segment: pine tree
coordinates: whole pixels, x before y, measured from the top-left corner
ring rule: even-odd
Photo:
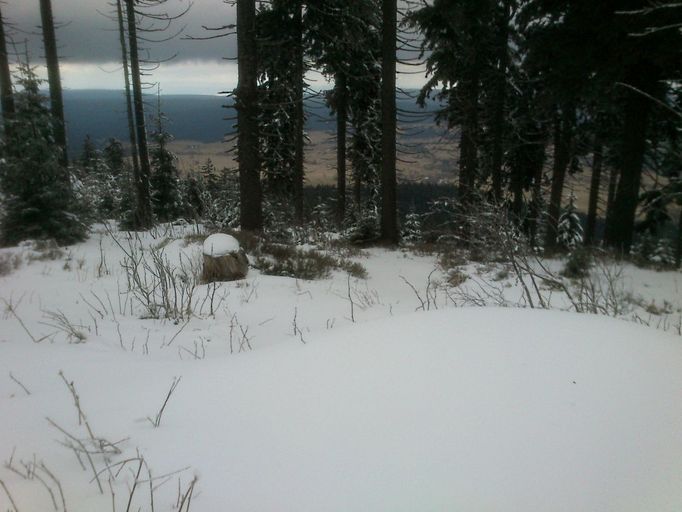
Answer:
[[[39,92],[40,82],[33,70],[26,64],[21,64],[18,82],[22,90],[15,95],[16,115],[11,136],[5,143],[0,171],[0,190],[5,199],[0,224],[0,242],[4,245],[13,244],[26,239],[54,239],[61,244],[68,244],[84,239],[87,228],[77,216],[70,176],[61,163],[63,153],[60,147],[54,144],[54,124],[50,111],[45,105],[45,99]]]
[[[153,136],[155,144],[150,153],[152,169],[152,173],[150,182],[151,196],[153,211],[158,221],[163,222],[169,222],[178,218],[182,208],[179,187],[179,172],[177,166],[177,157],[169,150],[168,145],[172,140],[172,136],[167,132],[164,126],[164,117],[161,112],[159,96],[159,101],[157,131]]]
[[[51,0],[40,0],[40,7],[45,55],[48,72],[48,80],[50,95],[50,107],[52,115],[53,128],[55,140],[62,153],[61,158],[61,163],[65,168],[68,164],[68,160],[66,136],[66,128],[62,92],[62,88],[54,20],[53,16]]]
[[[327,103],[336,116],[337,126],[337,185],[336,214],[337,224],[342,225],[347,213],[347,159],[351,163],[354,185],[355,219],[362,211],[375,216],[378,197],[381,160],[381,99],[380,95],[381,69],[379,65],[381,57],[381,4],[376,0],[359,0],[352,2],[341,0],[312,0],[306,3],[305,25],[306,45],[313,62],[329,79],[334,81],[334,88],[326,96]],[[363,187],[367,187],[366,201],[362,197]]]
[[[84,141],[81,155],[77,162],[76,174],[79,180],[76,189],[77,206],[82,218],[88,216],[95,221],[104,221],[113,218],[117,215],[120,201],[120,182],[109,166],[102,152],[97,148],[88,135]]]
[[[382,91],[381,98],[382,120],[382,161],[381,184],[382,205],[381,212],[381,237],[385,242],[397,244],[399,240],[399,233],[397,217],[396,145],[397,128],[396,109],[396,94],[397,8],[397,0],[383,0],[382,7],[383,20],[382,25]]]
[[[110,138],[107,142],[102,151],[104,160],[111,173],[115,176],[120,176],[125,172],[127,167],[124,155],[123,145],[118,139]]]
[[[259,151],[258,102],[258,62],[256,16],[255,0],[237,0],[238,77],[238,84],[235,95],[238,120],[238,154],[240,193],[240,218],[242,230],[261,231],[263,225],[261,180],[260,182],[261,165]]]
[[[569,202],[564,211],[559,218],[557,241],[562,247],[568,250],[573,250],[583,243],[583,231],[582,224],[577,212],[575,195],[571,192]]]
[[[0,105],[2,110],[3,124],[6,137],[11,130],[11,126],[14,116],[15,110],[12,84],[9,60],[5,32],[5,23],[0,10]]]
[[[82,168],[86,170],[92,169],[99,157],[98,151],[89,134],[88,134],[84,140],[80,158],[79,163]]]
[[[494,46],[493,15],[491,0],[435,0],[432,5],[426,5],[408,16],[408,23],[422,31],[424,38],[422,45],[423,54],[427,54],[427,72],[430,76],[418,99],[422,107],[437,88],[436,98],[447,104],[437,117],[437,121],[446,121],[448,128],[460,127],[460,156],[458,196],[463,205],[470,203],[475,195],[475,186],[479,178],[479,164],[481,89],[481,82],[490,66],[492,50]]]
[[[137,145],[136,126],[133,110],[133,102],[129,62],[129,56],[125,25],[125,21],[123,9],[122,0],[116,0],[116,17],[119,35],[119,43],[121,48],[122,60],[122,66],[124,75],[126,110],[128,126],[128,134],[134,175],[139,175],[140,171],[139,154]]]
[[[136,133],[140,167],[139,173],[134,176],[134,184],[136,195],[136,206],[132,227],[136,229],[143,229],[151,227],[153,222],[151,206],[150,185],[151,167],[149,156],[142,88],[142,83],[139,54],[135,0],[125,0],[128,34],[129,52],[130,60]]]

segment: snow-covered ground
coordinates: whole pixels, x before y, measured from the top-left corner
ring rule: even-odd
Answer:
[[[18,254],[23,263],[0,280],[0,462],[0,510],[35,511],[152,510],[161,511],[446,511],[676,511],[682,509],[682,338],[676,334],[682,303],[680,273],[648,271],[628,266],[606,269],[622,306],[617,312],[622,319],[541,309],[491,307],[523,302],[523,291],[513,276],[498,266],[466,264],[459,269],[467,279],[456,288],[445,288],[448,276],[437,269],[436,257],[374,248],[357,257],[369,272],[366,281],[336,271],[329,280],[310,281],[251,274],[243,281],[195,288],[189,312],[183,294],[192,287],[182,285],[201,260],[201,239],[184,238],[182,230],[148,234],[129,241],[122,232],[114,239],[103,229],[55,259],[40,260],[30,246],[0,252]],[[168,296],[177,310],[171,319],[154,319],[129,290],[125,265],[157,257],[176,274],[177,287]],[[569,308],[561,293],[546,290],[556,308]],[[483,301],[488,307],[456,307]],[[173,382],[177,385],[157,418]]]

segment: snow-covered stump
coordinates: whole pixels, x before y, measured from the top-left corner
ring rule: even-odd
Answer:
[[[231,281],[244,278],[248,272],[248,260],[245,252],[240,247],[239,243],[234,237],[224,234],[213,234],[206,239],[203,245],[203,262],[202,281],[205,283],[220,281]]]

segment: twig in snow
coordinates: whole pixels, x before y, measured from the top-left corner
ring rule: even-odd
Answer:
[[[63,512],[67,512],[66,502],[62,486],[60,482],[56,477],[46,466],[42,461],[38,467],[40,469],[54,482],[58,490],[60,496],[62,508]]]
[[[299,336],[302,343],[306,345],[306,342],[303,336],[303,332],[301,330],[298,326],[297,321],[297,307],[295,307],[293,321],[292,320],[293,328],[293,332],[294,336]]]
[[[130,508],[132,504],[133,496],[135,492],[139,480],[139,476],[144,462],[142,458],[140,458],[140,460],[136,475],[133,484],[132,488],[129,495],[128,503],[126,508],[126,512],[130,512]]]
[[[420,310],[425,311],[426,309],[426,303],[422,298],[415,286],[407,280],[404,276],[400,275],[399,277],[410,287],[421,304],[420,306],[416,308],[416,311]]]
[[[5,310],[13,316],[19,323],[23,329],[31,339],[35,343],[39,343],[48,337],[46,336],[37,340],[29,330],[26,325],[16,312],[16,306],[10,302],[4,299],[2,299],[5,305]]]
[[[174,377],[173,381],[164,401],[162,406],[156,415],[156,416],[153,420],[151,417],[147,417],[147,420],[152,424],[154,428],[158,428],[160,426],[163,413],[168,403],[171,396],[180,382],[181,377]]]
[[[198,479],[195,476],[189,485],[187,490],[182,497],[179,505],[178,512],[182,512],[184,507],[185,512],[189,511],[194,488]]]
[[[350,283],[351,277],[350,272],[347,277],[347,294],[350,305],[351,320],[354,324],[355,322],[354,307],[354,303],[351,292],[351,288]]]
[[[31,393],[24,384],[19,381],[16,377],[15,378],[11,372],[9,374],[10,379],[20,386],[27,395],[31,395]]]
[[[182,326],[173,336],[166,345],[166,346],[170,346],[173,342],[185,328],[188,324],[189,324],[190,320],[189,318]]]
[[[74,401],[74,404],[78,412],[79,418],[78,420],[80,425],[84,424],[87,430],[89,436],[91,440],[95,441],[95,437],[92,430],[82,409],[80,403],[80,398],[77,392],[73,381],[69,382],[66,378],[62,370],[60,370],[58,374],[61,378],[69,390],[71,394]]]
[[[97,484],[100,492],[102,495],[104,493],[99,476],[90,452],[86,447],[82,441],[74,436],[58,425],[52,420],[50,418],[46,418],[49,424],[61,432],[75,443],[80,448],[81,452],[85,454],[95,478]],[[72,447],[74,450],[75,452],[75,447]]]
[[[9,500],[14,512],[19,512],[19,510],[9,490],[6,485],[2,479],[0,479],[0,487],[2,487]]]

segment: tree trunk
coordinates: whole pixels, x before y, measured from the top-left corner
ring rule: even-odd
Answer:
[[[295,94],[296,114],[295,133],[294,190],[295,218],[297,223],[302,224],[304,219],[304,125],[305,121],[304,98],[304,80],[305,76],[304,63],[303,30],[302,12],[303,6],[301,0],[298,0],[295,10],[293,22],[295,27],[296,39],[296,62],[294,63],[296,71],[296,87]]]
[[[678,220],[677,233],[677,238],[675,252],[675,268],[679,269],[682,265],[682,210],[681,208]]]
[[[599,141],[595,141],[595,146],[593,154],[593,160],[591,181],[588,212],[585,233],[585,245],[589,246],[593,244],[595,236],[598,205],[599,200],[603,158],[603,147]]]
[[[61,162],[64,167],[68,167],[68,155],[63,100],[57,45],[53,15],[52,11],[51,0],[40,0],[40,5],[42,30],[46,61],[50,96],[51,112],[53,117],[55,141],[61,150]]]
[[[337,138],[337,205],[336,214],[337,224],[339,227],[343,226],[346,208],[346,143],[348,112],[347,111],[347,93],[346,78],[343,73],[336,74],[336,84]]]
[[[543,154],[542,158],[537,160],[533,175],[532,195],[529,210],[529,215],[528,228],[530,243],[533,248],[539,245],[539,234],[540,219],[543,209],[543,196],[542,192],[544,164],[546,156],[546,145],[543,141],[542,148]]]
[[[126,0],[128,30],[132,80],[137,141],[140,163],[140,173],[135,177],[136,203],[135,225],[139,230],[151,227],[153,222],[152,215],[150,193],[150,184],[151,168],[149,158],[142,90],[138,46],[136,19],[134,7],[134,0]]]
[[[492,187],[493,199],[498,204],[502,198],[502,171],[504,151],[504,139],[505,131],[504,126],[507,89],[507,72],[509,65],[509,26],[511,15],[511,6],[510,1],[506,0],[503,6],[504,12],[499,21],[498,32],[499,37],[498,46],[498,71],[495,77],[496,82],[494,87],[493,106],[492,139],[491,169],[492,175]],[[514,203],[518,203],[518,191],[516,189]]]
[[[5,134],[6,139],[11,134],[12,124],[15,114],[15,110],[10,69],[4,29],[4,20],[0,10],[0,103],[2,110]]]
[[[462,120],[460,142],[460,166],[459,189],[460,201],[464,207],[472,202],[476,178],[478,174],[478,141],[479,119],[478,111],[479,105],[479,78],[478,67],[475,63],[472,70],[462,82],[462,98],[461,102]]]
[[[633,239],[635,219],[640,190],[642,169],[646,147],[646,138],[647,126],[652,103],[650,99],[637,92],[630,92],[627,97],[624,110],[625,120],[623,128],[620,168],[620,178],[612,206],[607,217],[605,240],[609,246],[625,254],[629,253]]]
[[[554,156],[552,182],[549,207],[548,205],[547,229],[545,241],[545,250],[550,252],[556,249],[557,245],[558,225],[558,221],[561,214],[563,191],[567,169],[570,162],[570,151],[572,122],[575,112],[572,107],[568,107],[556,118],[554,129]]]
[[[360,218],[362,211],[362,191],[363,187],[362,183],[362,179],[359,173],[356,171],[354,174],[354,197],[355,209],[358,215],[358,218]]]
[[[613,204],[618,184],[619,173],[617,167],[612,167],[609,174],[608,193],[607,199],[606,216],[607,220],[611,216],[612,212]]]
[[[238,116],[238,155],[240,190],[240,220],[242,229],[252,231],[261,231],[263,226],[262,211],[262,193],[260,179],[260,169],[258,123],[257,56],[256,13],[255,0],[237,0],[238,77],[238,84],[236,92],[236,108]]]
[[[131,90],[127,47],[125,33],[125,27],[121,0],[116,1],[119,30],[120,42],[122,53],[122,62],[124,74],[126,104],[128,124],[129,137],[134,176],[139,176],[139,160],[135,128],[135,123],[133,111],[133,102]]]
[[[519,165],[517,168],[512,171],[510,178],[510,187],[512,195],[512,210],[516,220],[520,220],[522,218],[523,202],[523,176],[520,174],[526,169],[522,169]],[[500,200],[501,197],[495,195],[495,190],[493,190],[494,198],[496,202]]]
[[[382,193],[381,236],[384,241],[393,244],[397,244],[399,240],[399,235],[397,219],[397,189],[396,166],[396,133],[397,129],[396,114],[396,48],[397,26],[397,0],[383,0],[382,9],[383,16],[382,35],[382,172],[381,177]]]

